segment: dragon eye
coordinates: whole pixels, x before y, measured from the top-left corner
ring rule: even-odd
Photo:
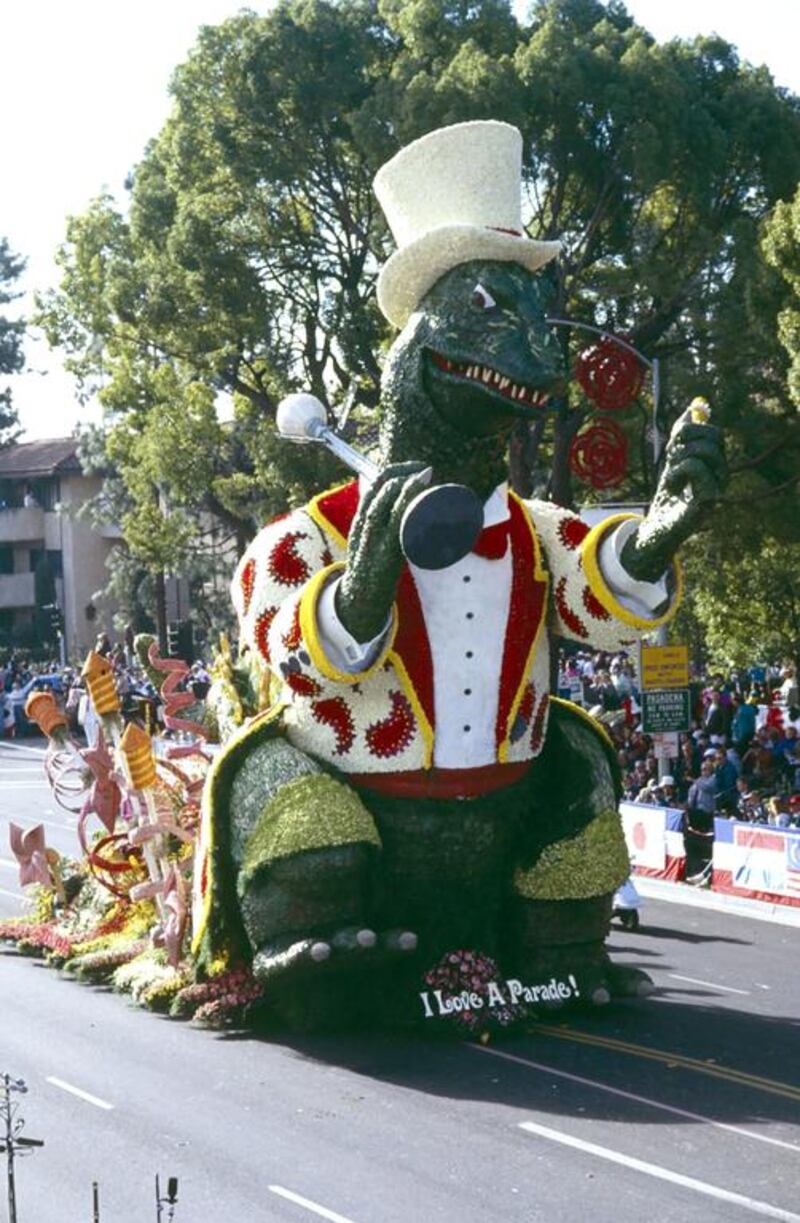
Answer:
[[[484,309],[489,309],[495,306],[496,302],[489,292],[479,283],[473,289],[470,300],[472,305]]]

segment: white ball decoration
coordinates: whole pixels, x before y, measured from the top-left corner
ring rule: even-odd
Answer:
[[[316,421],[323,425],[327,424],[327,415],[325,407],[319,399],[313,395],[301,392],[288,395],[279,403],[276,414],[276,422],[278,430],[282,436],[297,441],[310,441],[314,439],[313,425]]]

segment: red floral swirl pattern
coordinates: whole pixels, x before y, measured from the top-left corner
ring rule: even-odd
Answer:
[[[607,621],[611,618],[609,613],[603,606],[587,585],[585,586],[582,593],[582,598],[583,604],[588,613],[595,619],[601,621]]]
[[[542,746],[544,721],[549,705],[549,695],[545,693],[541,699],[531,731],[531,738],[530,742],[532,752],[537,753]]]
[[[577,549],[590,531],[590,527],[581,519],[576,516],[568,516],[561,520],[558,527],[558,536],[563,545],[571,550]]]
[[[270,662],[270,653],[268,641],[268,635],[273,620],[278,610],[278,607],[269,607],[258,618],[255,625],[254,635],[257,648],[263,659],[268,663]]]
[[[582,352],[577,359],[575,366],[576,378],[588,398],[602,410],[619,410],[628,407],[640,392],[644,374],[644,366],[636,356],[616,343],[613,337],[606,337]]]
[[[598,490],[617,486],[624,478],[627,468],[627,441],[623,432],[613,421],[600,420],[579,432],[575,437],[570,448],[570,467],[576,476]]]
[[[314,702],[312,706],[312,714],[315,720],[332,728],[336,737],[335,755],[343,755],[351,750],[355,737],[355,730],[352,715],[343,697],[335,697]]]
[[[562,577],[557,586],[555,596],[558,613],[565,626],[576,636],[583,639],[587,639],[589,635],[588,630],[578,615],[570,608],[565,599],[566,577]]]
[[[310,571],[306,561],[297,553],[296,544],[300,540],[309,538],[305,532],[289,532],[278,540],[271,550],[268,561],[269,572],[274,581],[281,585],[288,586],[298,586],[308,579]]]
[[[367,745],[371,754],[380,758],[385,758],[399,755],[410,743],[413,737],[415,726],[413,711],[406,697],[398,691],[391,691],[390,696],[392,708],[388,717],[370,725],[366,732]]]
[[[243,614],[247,615],[251,601],[254,587],[256,570],[256,561],[251,557],[245,564],[242,570],[240,578],[240,582],[243,598]]]
[[[289,672],[285,677],[285,683],[295,694],[305,697],[313,697],[319,695],[322,690],[321,685],[311,677],[297,672]]]

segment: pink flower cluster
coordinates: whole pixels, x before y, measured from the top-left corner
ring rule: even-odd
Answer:
[[[513,1005],[490,1005],[489,987],[491,983],[502,985],[500,970],[495,960],[480,952],[469,949],[460,949],[446,954],[425,976],[424,981],[431,989],[440,991],[443,998],[457,997],[465,992],[477,994],[483,1001],[483,1006],[472,1009],[462,1009],[447,1017],[456,1025],[472,1035],[477,1035],[494,1027],[506,1027],[526,1017],[524,1009]]]
[[[58,958],[65,959],[71,954],[72,940],[59,932],[49,923],[30,922],[23,919],[11,920],[0,923],[0,941],[9,941],[17,944],[21,952],[28,954],[37,954],[42,951],[48,951]]]
[[[236,1020],[246,1005],[262,996],[263,989],[246,966],[241,965],[212,979],[185,987],[175,997],[169,1012],[174,1016],[188,1017],[212,1027],[221,1027]]]

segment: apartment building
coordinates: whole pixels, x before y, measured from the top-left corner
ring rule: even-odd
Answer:
[[[101,630],[111,631],[111,608],[93,602],[93,595],[107,583],[106,557],[120,533],[116,527],[97,528],[76,514],[82,505],[100,490],[101,478],[82,474],[74,438],[57,439],[17,443],[0,450],[0,644],[34,645],[36,600],[35,571],[45,555],[55,581],[56,599],[63,615],[66,644],[69,657],[82,657]]]

